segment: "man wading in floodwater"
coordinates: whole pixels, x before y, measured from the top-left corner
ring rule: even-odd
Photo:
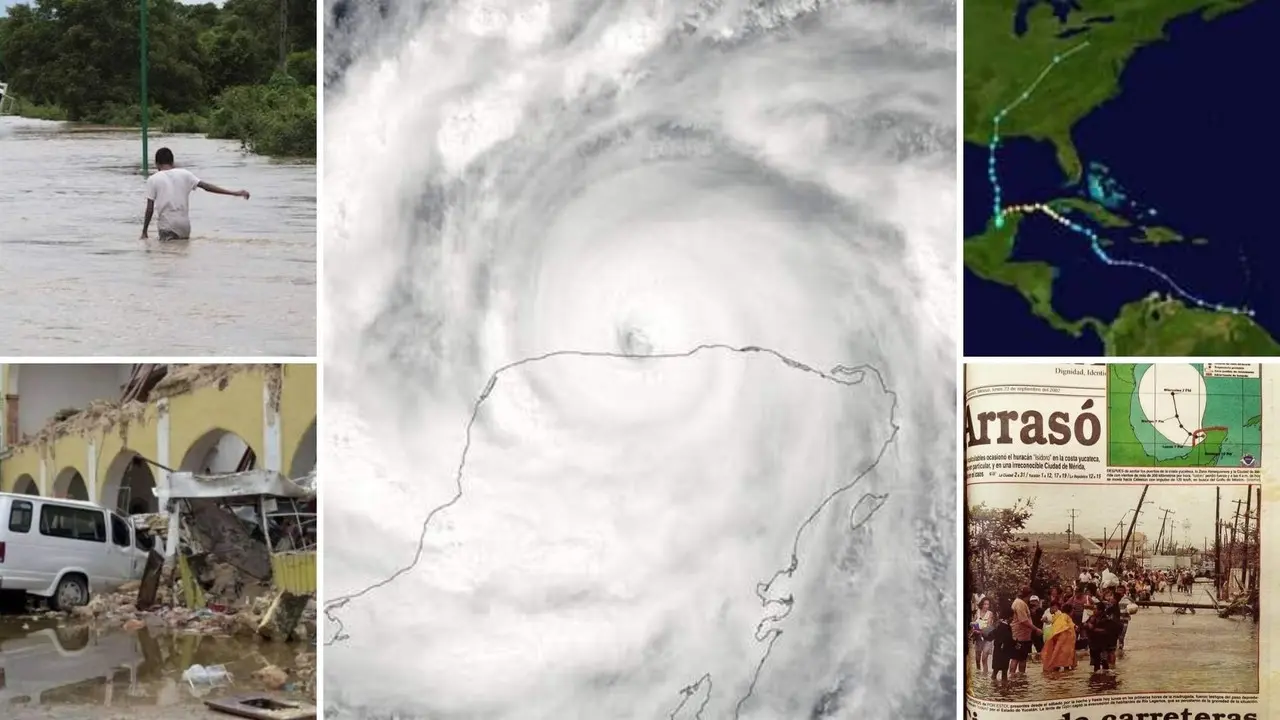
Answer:
[[[189,238],[191,229],[188,208],[189,195],[197,188],[216,194],[235,196],[249,199],[250,193],[243,190],[235,191],[227,190],[203,181],[187,170],[174,168],[174,156],[170,149],[162,148],[156,151],[155,159],[157,171],[148,178],[146,186],[147,205],[141,239],[146,239],[153,214],[158,209],[158,240],[169,241]]]

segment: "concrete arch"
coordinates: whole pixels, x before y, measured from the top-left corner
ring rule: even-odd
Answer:
[[[152,468],[136,453],[131,450],[121,450],[112,461],[106,472],[106,481],[102,488],[99,504],[126,514],[156,513],[159,509],[158,499],[155,494],[156,478]]]
[[[317,463],[317,455],[316,420],[314,417],[307,429],[303,434],[293,454],[289,474],[289,478],[298,478],[314,470]]]
[[[38,486],[36,482],[32,476],[28,474],[22,474],[16,480],[13,491],[14,493],[39,496],[40,494]]]
[[[77,468],[69,466],[62,469],[55,478],[53,489],[53,497],[88,501],[90,499],[85,478]]]
[[[249,469],[257,467],[260,459],[257,449],[248,441],[233,431],[221,428],[212,428],[197,438],[184,452],[178,470],[202,474],[234,472],[249,452]]]

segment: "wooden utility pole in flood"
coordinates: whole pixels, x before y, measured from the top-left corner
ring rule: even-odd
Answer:
[[[1262,505],[1261,490],[1260,484],[1257,490],[1257,500],[1256,505],[1258,517],[1255,526],[1255,533],[1259,535],[1257,546],[1259,549],[1259,555],[1260,557],[1261,538],[1261,509]],[[1259,576],[1261,572],[1261,556],[1259,562],[1252,579],[1251,590],[1256,590],[1259,580]],[[1257,603],[1254,604],[1256,616],[1258,609]]]
[[[1115,571],[1118,576],[1123,571],[1122,564],[1125,550],[1130,542],[1131,538],[1142,508],[1147,493],[1149,489],[1149,485],[1145,485],[1136,507],[1134,517],[1125,536],[1115,563]]]
[[[1238,549],[1237,542],[1237,531],[1240,520],[1240,506],[1245,501],[1238,499],[1234,501],[1236,508],[1233,517],[1229,545],[1228,560],[1231,567],[1231,571],[1234,572],[1236,555]],[[1230,575],[1228,575],[1228,581],[1226,585],[1227,593],[1231,592],[1229,583]]]
[[[1249,516],[1251,509],[1253,492],[1251,486],[1246,486],[1246,499],[1244,521],[1243,539],[1244,551],[1242,563],[1242,578],[1243,587],[1247,592],[1250,587],[1249,576],[1249,558],[1251,545],[1249,535]]]
[[[1215,597],[1221,599],[1221,584],[1222,570],[1220,553],[1221,537],[1220,504],[1221,498],[1221,488],[1220,486],[1216,488],[1215,517],[1215,564],[1214,568],[1215,590]]]

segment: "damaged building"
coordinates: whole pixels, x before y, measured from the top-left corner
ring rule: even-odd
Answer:
[[[0,492],[95,504],[131,525],[135,539],[132,579],[110,591],[95,592],[84,604],[65,609],[29,594],[29,607],[16,609],[40,619],[64,614],[68,621],[127,632],[250,637],[257,642],[306,642],[287,670],[270,663],[253,672],[260,685],[272,689],[301,686],[313,691],[317,533],[316,476],[316,367],[310,364],[188,365],[175,364],[85,365],[0,364]],[[4,638],[0,636],[0,679],[4,676]]]

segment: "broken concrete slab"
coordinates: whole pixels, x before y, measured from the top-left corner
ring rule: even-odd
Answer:
[[[256,579],[266,579],[271,577],[270,552],[264,543],[251,537],[249,530],[235,514],[222,507],[215,499],[191,499],[185,501],[191,512],[184,518],[201,547],[205,550],[237,568],[242,572]]]
[[[314,720],[317,716],[317,707],[282,699],[266,694],[256,694],[213,700],[205,700],[206,706],[216,711],[254,720]]]

